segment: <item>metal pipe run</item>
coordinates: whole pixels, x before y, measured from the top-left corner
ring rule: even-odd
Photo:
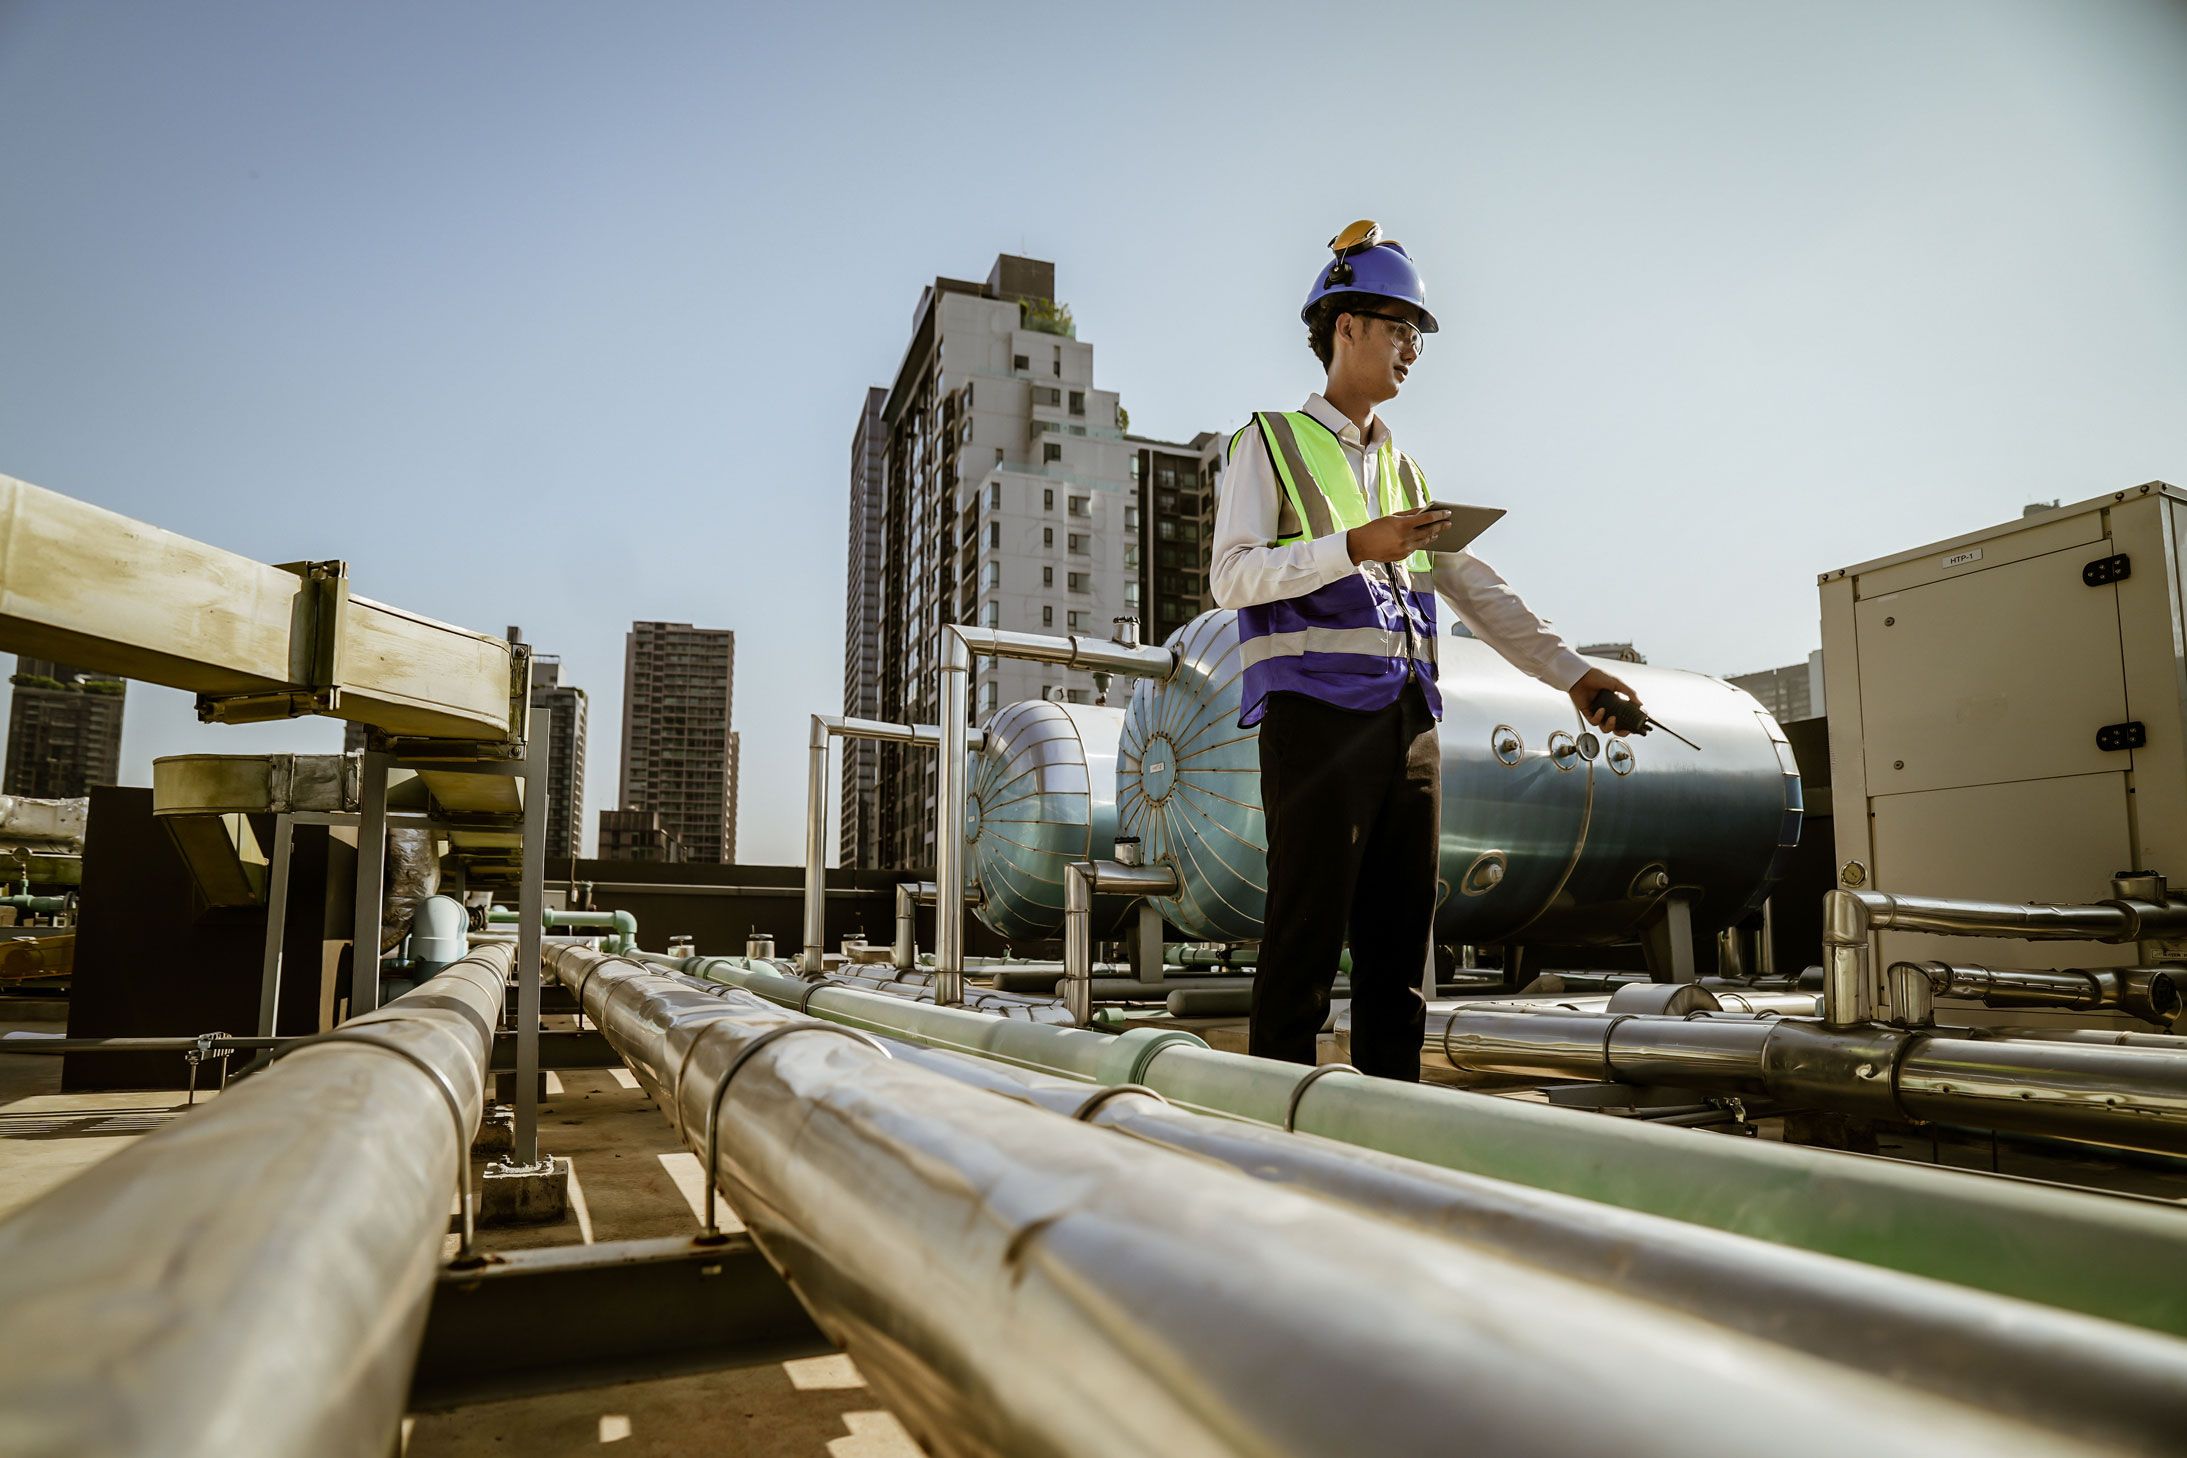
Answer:
[[[1065,868],[1064,972],[1059,989],[1073,1021],[1084,1027],[1092,1018],[1092,912],[1094,897],[1100,893],[1142,896],[1174,894],[1179,888],[1179,878],[1173,867],[1127,865],[1114,861],[1100,860],[1073,863]]]
[[[937,784],[936,882],[943,892],[936,913],[937,1002],[952,1006],[962,1002],[964,913],[964,836],[968,743],[967,706],[972,656],[1003,657],[1092,671],[1165,680],[1175,673],[1179,659],[1171,649],[1138,644],[1135,621],[1117,640],[1042,635],[946,623],[941,626],[939,649],[939,713],[942,742]]]
[[[2187,1266],[2187,1223],[2167,1206],[1899,1161],[1861,1159],[1774,1142],[1697,1134],[1455,1089],[1333,1073],[1218,1051],[1180,1030],[1138,1029],[1119,1035],[999,1019],[842,988],[822,988],[741,959],[641,957],[734,986],[837,1023],[1096,1084],[1141,1084],[1180,1105],[1305,1132],[1434,1164],[2187,1336],[2187,1302],[2174,1282],[2152,1281],[2149,1272]]]
[[[1927,980],[1931,995],[1976,999],[1993,1008],[2052,1007],[2081,1011],[2118,1010],[2167,1028],[2182,1011],[2182,996],[2176,979],[2187,974],[2187,970],[2161,967],[2036,970],[1933,962],[1894,963],[1887,971],[1893,979],[1908,971]]]
[[[1876,1020],[1899,1020],[1891,986],[1875,970],[1870,945],[1872,934],[1883,930],[2027,940],[2066,940],[2123,943],[2187,932],[2187,904],[2169,902],[2162,877],[2139,875],[2114,879],[2118,897],[2094,904],[2016,903],[1891,895],[1869,891],[1834,890],[1826,894],[1823,919],[1825,1021],[1838,1028]],[[1919,988],[1904,989],[1918,997]]]
[[[805,845],[804,933],[800,967],[810,974],[824,971],[826,822],[830,740],[841,737],[921,747],[941,746],[946,736],[940,726],[812,714],[808,751],[808,785]],[[970,731],[958,750],[960,759],[985,739],[976,731]]]
[[[2138,1451],[2164,1451],[2175,1444],[2187,1374],[2187,1343],[2115,1323],[1634,1212],[1184,1109],[1142,1091],[1121,1091],[1086,1115],[1086,1122],[1282,1186],[1307,1191],[1441,1237],[1465,1240],[1562,1275],[1617,1289],[1743,1334],[2081,1438],[2116,1442]],[[1084,1084],[976,1058],[898,1044],[894,1054],[945,1076],[1063,1114],[1088,1103]],[[1732,1116],[1703,1105],[1689,1112],[1656,1111],[1676,1122]]]
[[[912,971],[917,964],[916,929],[917,906],[939,904],[939,892],[935,881],[898,882],[896,890],[895,935],[890,964],[899,971]],[[976,886],[966,888],[966,905],[980,906],[985,900],[983,888]]]
[[[1596,1452],[1631,1446],[1633,1431],[1672,1435],[1685,1454],[1840,1454],[1856,1437],[1863,1454],[1987,1454],[2024,1444],[2025,1428],[1884,1378],[1724,1332],[1681,1312],[1466,1241],[1411,1229],[1175,1151],[1086,1126],[1108,1095],[1060,1114],[998,1097],[736,992],[713,996],[598,954],[564,947],[549,962],[708,1162],[764,1252],[922,1446],[938,1455],[1170,1453],[1184,1457],[1439,1452],[1457,1431],[1484,1452]],[[1570,1401],[1570,1332],[1592,1333],[1622,1355],[1589,1375],[1591,1401]],[[1314,1373],[1313,1382],[1269,1381],[1284,1366]]]
[[[542,913],[543,929],[549,931],[585,931],[602,930],[614,932],[606,949],[611,952],[630,952],[637,948],[638,925],[634,914],[626,910],[600,911],[549,909]],[[489,925],[518,925],[523,919],[518,911],[497,905],[489,907],[487,918]]]
[[[480,1118],[493,1029],[499,1018],[515,948],[500,943],[478,949],[415,991],[294,1048],[276,1064],[0,1220],[0,1447],[25,1458],[88,1454],[175,1458],[303,1454],[380,1458],[394,1450],[457,1182]]]
[[[1429,1036],[1452,1067],[1480,1073],[1603,1081],[1769,1095],[1788,1104],[1892,1120],[1941,1123],[2083,1140],[2126,1149],[2175,1154],[2187,1151],[2187,1059],[2149,1049],[1999,1042],[1871,1025],[1844,1030],[1802,1020],[1541,1013],[1526,1016],[1459,1009],[1431,1015]]]

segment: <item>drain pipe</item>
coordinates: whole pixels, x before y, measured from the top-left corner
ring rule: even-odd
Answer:
[[[1092,903],[1097,893],[1149,896],[1175,894],[1179,889],[1178,873],[1168,865],[1141,866],[1106,860],[1071,863],[1065,870],[1064,971],[1059,989],[1073,1021],[1082,1027],[1090,1023],[1092,1014]]]
[[[1117,637],[1105,640],[1070,635],[1061,637],[945,623],[940,629],[939,711],[943,741],[937,788],[937,884],[943,889],[936,916],[936,1001],[943,1006],[962,1003],[964,911],[963,872],[968,681],[974,655],[1045,663],[1069,669],[1166,680],[1176,672],[1179,659],[1171,649],[1140,644],[1136,617],[1117,618]]]
[[[455,1193],[462,1184],[469,1236],[469,1148],[480,1117],[491,1042],[516,948],[506,942],[482,946],[417,989],[320,1036],[289,1041],[283,1058],[0,1220],[0,1406],[10,1455],[100,1454],[112,1458],[207,1458],[238,1453],[383,1458],[395,1449]]]
[[[898,723],[818,714],[811,716],[808,756],[808,784],[805,855],[804,942],[799,967],[808,974],[817,975],[824,970],[826,815],[830,739],[840,737],[920,747],[942,746],[945,735],[936,725]],[[957,748],[959,759],[984,743],[984,733],[971,730]]]
[[[2022,903],[1906,896],[1840,889],[1827,893],[1824,906],[1824,1020],[1835,1028],[1877,1021],[1921,1022],[1921,1007],[1896,1009],[1891,983],[1877,973],[1870,947],[1872,933],[1889,930],[1939,935],[2031,940],[2095,941],[2116,944],[2187,932],[2187,903],[2172,902],[2162,874],[2136,873],[2113,878],[2114,898],[2092,904]],[[1897,991],[1919,1000],[1928,979],[1906,976]]]

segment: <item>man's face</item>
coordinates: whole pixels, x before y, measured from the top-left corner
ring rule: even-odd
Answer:
[[[1344,315],[1339,321],[1339,339],[1349,346],[1343,350],[1345,373],[1360,388],[1379,401],[1396,397],[1420,355],[1422,341],[1417,328],[1421,310],[1412,305],[1390,300],[1376,300],[1364,313]]]

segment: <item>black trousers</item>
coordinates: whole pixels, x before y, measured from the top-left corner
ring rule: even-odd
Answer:
[[[1304,695],[1278,692],[1268,698],[1258,743],[1268,835],[1268,886],[1264,936],[1252,996],[1249,1050],[1255,1055],[1309,1064],[1316,1062],[1316,1037],[1326,1018],[1340,954],[1348,938],[1352,956],[1352,1064],[1368,1074],[1417,1082],[1426,1008],[1420,991],[1432,930],[1438,870],[1440,755],[1435,720],[1417,683],[1409,683],[1398,702],[1368,714],[1345,710]]]

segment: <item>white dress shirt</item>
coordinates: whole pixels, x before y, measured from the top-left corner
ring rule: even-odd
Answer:
[[[1353,564],[1343,533],[1277,546],[1281,487],[1264,438],[1256,427],[1241,439],[1221,478],[1212,549],[1211,586],[1215,605],[1232,609],[1303,596],[1354,571],[1380,577],[1384,570],[1393,571],[1400,586],[1411,588],[1411,578],[1404,564]],[[1433,554],[1433,587],[1473,634],[1522,671],[1559,690],[1569,689],[1590,667],[1530,609],[1494,570],[1468,552]],[[1336,434],[1365,492],[1369,520],[1381,515],[1378,472],[1380,446],[1390,438],[1386,424],[1376,415],[1366,440],[1349,418],[1316,392],[1301,408]]]

